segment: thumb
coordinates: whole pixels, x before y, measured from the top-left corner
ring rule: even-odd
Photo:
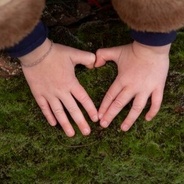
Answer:
[[[94,66],[96,58],[95,54],[91,53],[92,52],[83,51],[76,49],[75,48],[72,54],[72,58],[71,58],[73,63],[76,65],[79,64],[81,64],[85,66],[90,69],[94,68]]]
[[[96,57],[97,57],[95,65],[95,67],[100,67],[104,65],[106,65],[104,64],[108,61],[114,61],[116,64],[118,60],[122,51],[122,46],[117,46],[119,47],[106,48],[102,49],[98,49],[96,53]]]

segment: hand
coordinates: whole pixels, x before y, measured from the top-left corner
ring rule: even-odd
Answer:
[[[151,96],[151,106],[145,117],[146,120],[149,121],[157,114],[160,108],[162,100],[165,83],[167,76],[169,65],[169,57],[170,43],[169,45],[157,47],[147,46],[134,41],[133,43],[128,45],[104,49],[99,49],[97,52],[97,59],[95,67],[99,67],[104,65],[106,61],[113,60],[117,64],[118,68],[118,74],[115,80],[106,94],[99,109],[99,117],[101,126],[105,128],[108,127],[111,122],[115,117],[125,106],[128,103],[133,99],[133,104],[130,111],[125,119],[122,123],[121,128],[124,131],[128,131],[142,112],[146,104],[149,97]]]
[[[85,109],[93,121],[98,121],[98,116],[97,111],[92,101],[84,89],[80,84],[75,75],[74,67],[78,64],[82,64],[89,68],[93,68],[96,56],[94,54],[58,44],[54,44],[52,49],[48,56],[44,60],[38,64],[34,66],[30,67],[26,67],[22,66],[23,72],[33,94],[44,115],[48,121],[50,125],[55,126],[58,121],[61,126],[66,134],[66,135],[70,137],[74,136],[75,132],[66,115],[64,108],[65,107],[71,116],[78,126],[83,135],[87,135],[90,134],[90,128],[77,104],[75,99],[79,101]],[[19,58],[23,64],[27,64],[32,63],[46,53],[51,44],[48,38],[42,45],[30,53],[23,57]]]

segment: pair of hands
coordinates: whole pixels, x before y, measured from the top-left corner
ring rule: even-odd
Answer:
[[[122,123],[121,128],[124,131],[128,131],[139,116],[144,108],[149,97],[151,96],[151,107],[145,117],[148,122],[158,113],[162,100],[164,88],[169,66],[169,56],[170,44],[162,47],[154,47],[146,46],[136,42],[133,43],[128,45],[98,50],[96,56],[92,53],[76,49],[55,43],[51,52],[41,63],[32,67],[22,67],[24,75],[37,102],[43,113],[50,125],[54,126],[59,123],[68,137],[74,136],[75,132],[66,115],[64,108],[68,111],[73,119],[76,123],[83,135],[89,135],[91,131],[90,127],[84,117],[76,102],[76,100],[80,102],[93,122],[100,120],[100,125],[105,128],[108,127],[117,114],[122,110],[127,103],[133,99],[133,104],[129,113]],[[78,64],[84,65],[88,68],[99,67],[103,66],[108,60],[112,60],[118,65],[118,74],[115,80],[107,92],[98,111],[95,107],[94,104],[84,89],[80,84],[76,77],[74,68]],[[42,56],[47,51],[50,46],[50,41],[47,39],[42,45],[30,53],[20,58],[21,62],[27,63],[31,63]]]

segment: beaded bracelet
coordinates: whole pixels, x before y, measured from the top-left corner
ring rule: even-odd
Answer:
[[[49,50],[40,58],[33,63],[29,64],[24,64],[22,61],[21,64],[24,68],[25,67],[32,67],[40,63],[48,56],[51,51],[53,46],[53,42],[51,40],[51,44]]]

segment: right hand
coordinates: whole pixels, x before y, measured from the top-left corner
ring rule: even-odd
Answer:
[[[145,117],[146,121],[151,121],[155,117],[159,110],[161,105],[166,80],[169,67],[169,53],[171,44],[166,45],[158,47],[144,45],[135,41],[132,44],[124,45],[116,47],[103,49],[99,49],[97,52],[97,60],[95,66],[98,67],[104,66],[106,62],[113,60],[117,64],[118,70],[118,74],[115,80],[107,92],[103,100],[99,110],[99,114],[100,124],[103,128],[107,128],[120,111],[132,100],[133,100],[132,106],[126,118],[122,122],[121,129],[124,131],[128,131],[135,122],[139,116],[142,112],[150,96],[151,98],[151,106]]]
[[[89,126],[77,104],[75,99],[79,101],[87,112],[93,122],[98,121],[98,116],[97,111],[92,101],[88,95],[85,90],[80,84],[78,80],[75,75],[74,67],[78,64],[82,64],[89,68],[93,68],[95,61],[95,54],[83,51],[66,46],[58,44],[54,44],[52,49],[48,56],[44,60],[38,64],[34,66],[30,67],[22,67],[24,75],[37,102],[43,113],[50,125],[55,126],[58,122],[61,126],[68,137],[71,137],[75,135],[74,129],[69,121],[65,112],[64,106],[78,126],[83,135],[89,135],[91,131]],[[51,42],[47,39],[42,45],[30,53],[18,59],[25,64],[31,63],[42,56],[49,49]]]

